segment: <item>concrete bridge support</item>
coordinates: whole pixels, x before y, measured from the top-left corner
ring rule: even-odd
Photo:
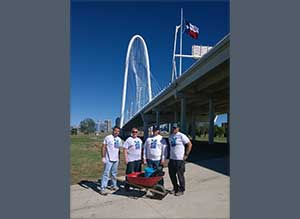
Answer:
[[[195,113],[192,113],[191,122],[191,131],[192,141],[193,141],[197,140],[195,139],[196,135],[196,124],[195,117]]]
[[[177,123],[179,119],[179,115],[177,114],[180,114],[176,111],[174,111],[174,122],[172,123]],[[172,127],[171,126],[171,128],[172,128]]]
[[[214,119],[215,115],[214,108],[214,104],[212,99],[210,96],[209,101],[209,131],[208,129],[209,144],[213,144],[214,142]]]
[[[180,120],[181,131],[184,133],[187,133],[187,127],[186,112],[186,99],[183,95],[181,98],[181,105]]]
[[[149,130],[148,127],[149,129],[148,125],[149,121],[149,116],[147,115],[141,114],[141,115],[143,122],[143,131],[144,135],[143,139],[144,141],[148,138],[149,134]]]
[[[160,111],[158,110],[156,110],[156,126],[159,127],[160,125]]]

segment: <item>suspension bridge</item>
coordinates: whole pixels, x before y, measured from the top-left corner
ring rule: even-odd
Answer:
[[[195,141],[196,121],[209,122],[209,143],[213,145],[214,129],[214,122],[216,115],[227,113],[228,117],[228,126],[230,121],[229,110],[229,68],[230,60],[229,51],[230,39],[228,34],[213,47],[180,76],[171,82],[167,87],[162,89],[151,73],[147,46],[142,36],[136,35],[130,40],[126,58],[120,122],[123,135],[129,135],[132,127],[136,127],[144,131],[144,139],[148,137],[149,129],[152,125],[170,124],[175,122],[180,123],[182,132],[190,134]]]

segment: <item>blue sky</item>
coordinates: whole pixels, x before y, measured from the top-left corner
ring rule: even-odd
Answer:
[[[134,2],[72,1],[71,6],[71,125],[76,125],[86,118],[91,118],[95,120],[111,119],[113,123],[120,113],[126,53],[128,44],[132,36],[139,33],[145,40],[148,48],[151,72],[162,88],[171,81],[171,69],[175,26],[180,24],[180,8],[184,8],[184,18],[198,27],[200,31],[199,38],[195,40],[185,34],[183,38],[183,54],[191,54],[192,44],[213,46],[229,32],[229,3],[224,1],[216,2]],[[183,59],[183,72],[195,61],[191,59]],[[227,117],[221,117],[217,122],[219,123]]]

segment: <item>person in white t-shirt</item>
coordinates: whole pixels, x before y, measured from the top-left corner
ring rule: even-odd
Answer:
[[[173,185],[173,191],[170,193],[175,193],[176,197],[184,194],[185,188],[185,179],[184,175],[185,169],[185,161],[187,158],[192,148],[192,144],[189,138],[184,134],[180,132],[179,131],[179,127],[177,123],[174,123],[172,127],[172,133],[169,137],[169,141],[170,145],[169,150],[170,157],[168,165],[169,173],[170,178]],[[178,185],[177,181],[177,177],[178,177],[179,185]]]
[[[144,163],[147,163],[147,166],[152,168],[154,169],[158,169],[159,167],[164,165],[166,156],[166,150],[167,144],[164,138],[158,133],[160,132],[159,127],[154,126],[153,129],[153,135],[147,138],[145,142],[144,147],[143,155]],[[163,185],[163,180],[162,180],[158,183],[162,185]]]
[[[142,157],[142,149],[143,143],[141,139],[137,136],[138,134],[138,129],[136,128],[132,128],[131,136],[127,138],[125,142],[124,143],[124,151],[125,161],[127,165],[126,170],[126,175],[135,172],[139,172],[141,171]],[[125,189],[128,191],[130,187],[129,186],[126,182],[125,187]]]
[[[122,141],[120,137],[118,136],[120,132],[120,128],[116,125],[113,129],[113,133],[105,137],[103,142],[102,149],[102,161],[104,164],[104,171],[102,176],[100,194],[103,195],[107,195],[106,189],[109,179],[111,173],[112,178],[111,179],[113,185],[112,190],[118,190],[116,177],[117,175],[119,160],[119,150],[122,146]]]

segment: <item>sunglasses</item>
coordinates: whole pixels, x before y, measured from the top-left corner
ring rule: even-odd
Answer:
[[[132,131],[132,133],[138,133],[138,131]]]

